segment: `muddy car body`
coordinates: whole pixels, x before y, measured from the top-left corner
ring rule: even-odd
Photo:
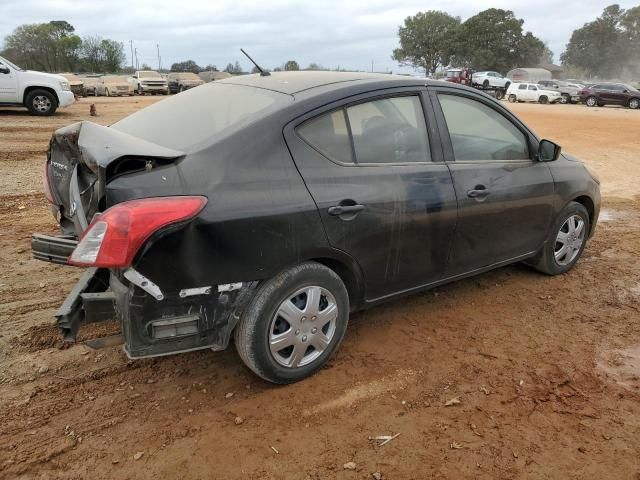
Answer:
[[[96,87],[96,96],[126,96],[133,95],[134,91],[127,78],[123,76],[104,76],[99,78]]]
[[[473,89],[437,82],[385,75],[293,71],[269,76],[251,75],[207,84],[146,108],[107,128],[84,121],[57,131],[51,141],[46,172],[47,195],[60,222],[63,237],[34,235],[32,242],[35,258],[90,267],[59,313],[58,324],[70,340],[83,322],[103,314],[113,302],[122,321],[126,351],[133,359],[204,348],[225,349],[233,332],[240,356],[255,373],[273,382],[284,383],[300,380],[320,368],[341,342],[350,312],[523,259],[550,275],[565,272],[575,264],[595,226],[599,210],[599,186],[581,162],[559,153],[559,147],[539,138],[497,101]]]
[[[61,73],[60,75],[66,78],[69,84],[70,88],[74,95],[79,96],[85,96],[86,92],[85,93],[84,83],[82,79],[76,75],[72,73]]]
[[[199,76],[191,72],[170,72],[167,76],[168,87],[170,93],[178,93],[201,85],[205,83]]]

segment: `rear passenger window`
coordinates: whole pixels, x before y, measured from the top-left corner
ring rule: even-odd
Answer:
[[[526,84],[522,84],[518,86],[518,89],[521,90],[525,90],[527,89],[527,85]]]
[[[479,101],[456,95],[439,94],[438,96],[441,107],[444,114],[456,160],[465,161],[506,160],[529,160],[527,140],[525,136],[512,122],[495,110]]]
[[[311,146],[330,159],[336,161],[344,163],[353,163],[352,155],[351,144],[345,118],[344,111],[341,109],[330,113],[324,114],[306,122],[297,129],[298,134]]]
[[[409,163],[431,161],[427,130],[421,102],[419,96],[401,96],[403,97],[387,98],[355,105],[347,108],[347,115],[351,130],[357,164]]]

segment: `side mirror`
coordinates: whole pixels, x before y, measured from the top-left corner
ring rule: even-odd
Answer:
[[[561,146],[549,140],[544,139],[539,142],[537,157],[538,160],[542,162],[548,162],[557,160],[560,154],[561,150]]]
[[[10,73],[10,69],[7,67],[3,65],[1,66],[0,67],[0,73],[3,74],[8,74]]]

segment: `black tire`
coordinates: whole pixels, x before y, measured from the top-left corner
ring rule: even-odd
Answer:
[[[640,99],[638,98],[633,98],[629,100],[628,107],[632,109],[638,109],[640,106]]]
[[[516,103],[517,99],[516,95],[514,94],[510,94],[508,97],[508,101],[511,103]]]
[[[511,82],[506,82],[505,86],[504,87],[504,91],[506,92],[509,88],[511,84]]]
[[[499,89],[495,91],[495,97],[497,100],[501,100],[503,99],[505,95],[505,91],[501,89]]]
[[[486,89],[488,88],[490,83],[489,82],[488,80],[484,80],[483,83],[483,88]]]
[[[539,103],[542,104],[547,104],[548,102],[548,97],[544,95],[543,95],[539,97]]]
[[[26,97],[25,104],[31,114],[38,116],[49,116],[54,114],[58,106],[57,98],[50,92],[46,90],[38,89],[30,92]]]
[[[569,94],[565,93],[561,95],[561,98],[560,103],[565,104],[570,104],[571,102],[571,97]]]
[[[248,368],[265,380],[278,384],[287,384],[299,381],[311,375],[320,369],[340,345],[347,327],[349,315],[349,300],[347,291],[340,277],[329,268],[314,262],[307,262],[286,270],[266,281],[261,285],[245,310],[235,331],[235,344],[239,355]],[[328,345],[319,356],[303,366],[291,367],[284,366],[276,359],[269,346],[269,339],[273,324],[275,329],[277,320],[276,313],[283,302],[291,298],[298,290],[311,286],[317,286],[329,292],[335,301],[338,310],[334,330]],[[311,347],[306,347],[305,356]],[[290,330],[295,327],[289,325]],[[295,334],[300,338],[297,330]]]
[[[599,106],[597,98],[594,96],[590,96],[585,99],[585,105],[589,107],[594,107]]]
[[[581,256],[586,245],[588,236],[591,226],[588,212],[584,206],[577,202],[570,202],[559,214],[542,249],[535,258],[527,262],[539,271],[548,275],[557,275],[562,274],[570,270],[574,266]],[[575,257],[569,262],[563,265],[556,260],[555,254],[557,246],[557,240],[560,230],[568,219],[577,215],[585,222],[583,228],[584,232],[583,241]]]

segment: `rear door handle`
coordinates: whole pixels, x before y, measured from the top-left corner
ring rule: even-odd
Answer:
[[[329,215],[338,216],[346,214],[357,213],[365,209],[364,205],[357,204],[355,205],[347,205],[343,206],[341,205],[330,207],[328,210]]]
[[[470,198],[483,198],[489,195],[490,193],[489,189],[483,188],[477,188],[476,186],[476,189],[469,190],[466,195]]]

